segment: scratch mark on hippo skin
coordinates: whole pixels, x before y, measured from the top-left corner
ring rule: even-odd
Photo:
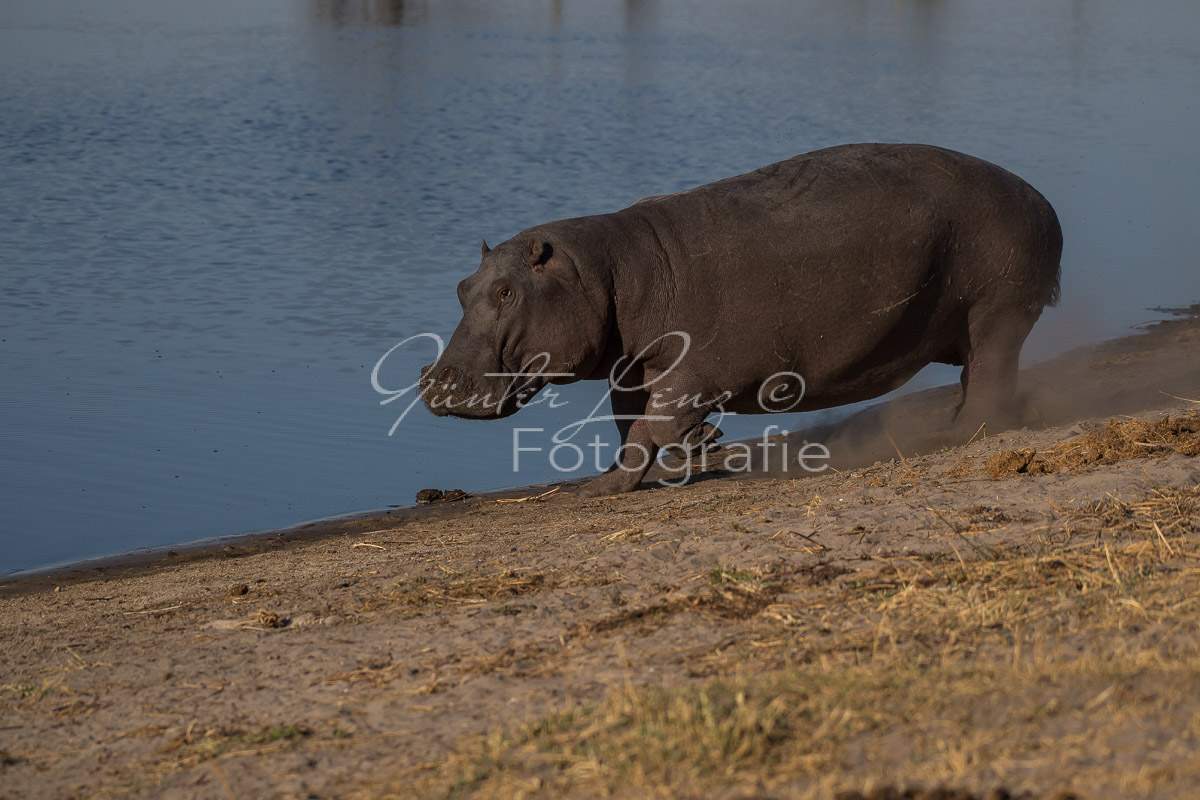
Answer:
[[[783,188],[790,189],[804,175],[809,172],[812,166],[811,160],[805,160],[800,166],[792,175],[785,184]],[[811,185],[811,181],[817,176],[813,176],[809,182]]]
[[[805,161],[791,176],[783,186],[782,192],[786,192],[796,186],[803,177],[807,176],[807,180],[792,191],[785,197],[781,197],[777,206],[782,207],[796,201],[809,191],[821,176],[820,170],[813,165],[811,161]]]
[[[907,303],[918,295],[924,287],[923,286],[908,296],[896,302],[879,309],[869,312],[874,315],[881,315]]]
[[[874,315],[881,315],[889,312],[907,303],[916,297],[929,286],[932,281],[934,276],[928,276],[917,288],[913,293],[893,303],[871,312],[870,313]]]

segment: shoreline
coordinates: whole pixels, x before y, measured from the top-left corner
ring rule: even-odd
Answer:
[[[279,550],[329,537],[361,532],[366,528],[402,523],[427,517],[437,518],[454,515],[454,508],[474,500],[484,501],[520,496],[532,492],[579,481],[579,479],[553,484],[536,484],[468,495],[462,500],[347,513],[302,522],[283,528],[223,535],[194,540],[180,544],[146,548],[66,562],[0,575],[0,597],[9,589],[35,592],[75,582],[129,575],[148,570],[222,557],[238,557]]]
[[[237,557],[361,531],[369,527],[431,516],[438,519],[453,515],[468,503],[526,496],[557,487],[569,487],[586,480],[586,476],[559,481],[518,486],[469,495],[461,501],[352,512],[310,520],[281,528],[230,534],[65,562],[0,575],[0,595],[9,589],[36,592],[48,586],[120,575],[219,557]],[[1163,338],[1180,337],[1200,349],[1200,303],[1184,308],[1155,310],[1177,316],[1149,324],[1144,331],[1076,348],[1021,370],[1019,389],[1036,411],[1025,420],[1045,427],[1070,423],[1077,416],[1093,417],[1165,407],[1182,398],[1157,390],[1102,394],[1082,393],[1070,384],[1077,376],[1112,360],[1128,365],[1134,357],[1161,350]],[[948,420],[959,397],[958,385],[945,385],[915,391],[868,407],[835,422],[815,425],[770,438],[799,446],[809,441],[831,444],[833,469],[862,467],[908,455],[925,455],[944,447],[961,445],[945,427],[930,426],[930,420]],[[1145,387],[1148,377],[1164,370],[1200,375],[1200,359],[1188,359],[1186,353],[1176,353],[1175,363],[1109,376],[1128,385]],[[723,475],[726,480],[751,480],[782,475],[751,448],[753,462],[744,474]],[[720,460],[728,455],[717,452],[713,463],[702,463],[689,486],[720,471]],[[1177,388],[1200,397],[1200,376],[1194,382],[1185,380]],[[642,492],[650,483],[666,473],[656,467],[644,478]],[[755,445],[759,440],[749,439],[721,443]],[[1178,363],[1191,361],[1191,369]]]

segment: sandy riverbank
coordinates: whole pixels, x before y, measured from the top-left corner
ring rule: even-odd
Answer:
[[[1041,797],[1069,789],[1089,798],[1196,797],[1200,789],[1200,428],[1200,326],[1194,318],[1072,353],[1023,373],[1031,427],[958,444],[927,432],[958,401],[952,390],[926,391],[804,437],[829,444],[837,472],[741,481],[716,474],[689,486],[586,501],[560,493],[516,503],[484,499],[336,521],[198,550],[0,584],[0,797],[129,795],[199,797],[421,796],[818,797],[888,785],[949,785],[984,794],[1000,787]]]

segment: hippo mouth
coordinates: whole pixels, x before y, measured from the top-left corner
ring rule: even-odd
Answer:
[[[429,411],[439,417],[452,416],[475,419],[499,419],[513,415],[530,402],[548,381],[542,376],[535,373],[504,372],[488,373],[477,377],[453,366],[443,366],[435,363],[421,369],[421,396]]]

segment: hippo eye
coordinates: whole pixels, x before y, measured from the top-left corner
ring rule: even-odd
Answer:
[[[511,297],[512,291],[506,287],[498,289],[497,294],[498,298],[502,301],[506,301]]]

